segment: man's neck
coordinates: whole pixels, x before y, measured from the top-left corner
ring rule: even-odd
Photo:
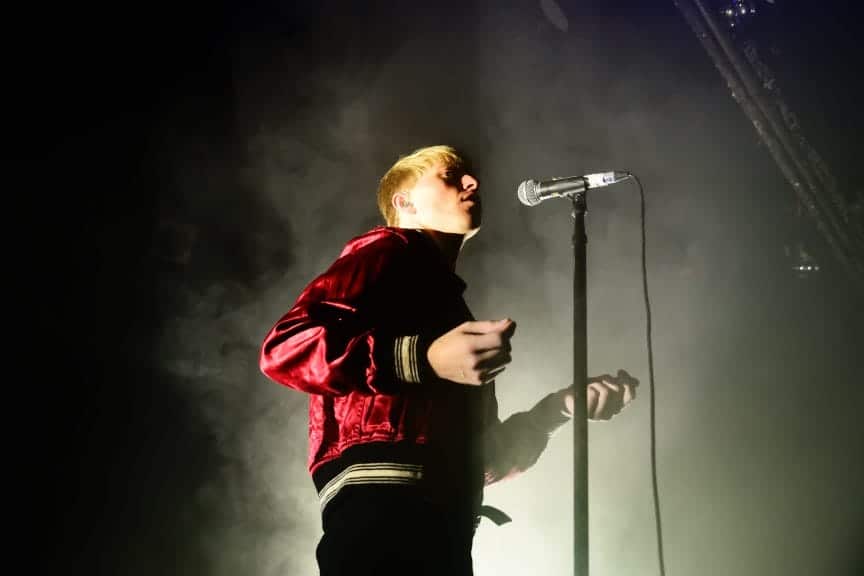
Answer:
[[[456,262],[462,247],[465,240],[465,236],[461,234],[448,233],[427,229],[419,230],[428,237],[438,246],[442,253],[451,270],[455,270]]]

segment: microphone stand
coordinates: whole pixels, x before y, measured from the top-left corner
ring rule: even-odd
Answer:
[[[586,195],[584,190],[571,195],[572,206],[573,230],[572,240],[574,255],[573,297],[573,372],[574,392],[573,424],[574,442],[573,476],[574,480],[574,567],[576,576],[588,576],[589,572],[588,524],[587,413],[587,319],[586,276],[586,251],[587,237],[585,225],[585,213],[587,209]]]

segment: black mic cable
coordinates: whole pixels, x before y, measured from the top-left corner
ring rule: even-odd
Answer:
[[[637,185],[640,193],[641,243],[641,265],[643,280],[643,288],[646,316],[646,335],[649,377],[650,443],[650,454],[652,485],[660,574],[665,576],[665,567],[661,515],[659,503],[656,456],[655,394],[651,311],[648,288],[646,246],[646,204],[643,186],[637,176],[628,172]]]

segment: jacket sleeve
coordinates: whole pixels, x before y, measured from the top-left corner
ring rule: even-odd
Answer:
[[[422,371],[428,367],[425,350],[429,345],[418,335],[388,333],[387,323],[383,317],[388,290],[401,271],[399,262],[404,250],[400,240],[383,238],[341,257],[305,288],[293,306],[267,333],[260,350],[259,367],[267,377],[281,384],[307,393],[336,396],[353,392],[387,394],[397,394],[404,386],[419,383]]]
[[[564,411],[563,390],[547,395],[529,410],[515,413],[502,422],[498,416],[498,407],[493,388],[486,405],[486,427],[483,440],[485,484],[488,485],[520,474],[535,464],[547,445],[550,435],[571,418]]]

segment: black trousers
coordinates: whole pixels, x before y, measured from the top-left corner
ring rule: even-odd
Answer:
[[[400,486],[350,486],[328,505],[323,518],[324,533],[316,549],[316,555],[321,576],[473,576],[471,551],[474,525],[471,515],[445,509],[422,498],[413,488]]]

